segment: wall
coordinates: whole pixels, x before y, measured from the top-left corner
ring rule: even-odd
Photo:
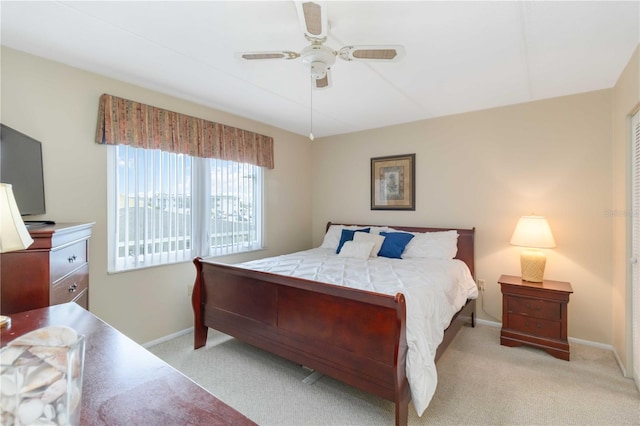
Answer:
[[[631,230],[631,201],[629,196],[631,189],[630,180],[631,160],[631,131],[630,118],[638,107],[640,103],[640,53],[638,47],[614,87],[613,130],[612,157],[613,198],[612,205],[616,213],[611,217],[613,236],[613,293],[612,298],[613,320],[613,344],[622,364],[626,374],[630,376],[632,371],[631,316],[630,302],[631,298],[630,264],[628,260],[631,256],[629,237]]]
[[[307,138],[253,121],[33,56],[2,47],[1,56],[1,122],[42,142],[43,149],[47,214],[41,218],[64,222],[76,221],[96,222],[90,244],[90,310],[141,344],[190,327],[193,319],[187,287],[195,280],[195,269],[191,262],[107,275],[106,148],[95,143],[98,98],[103,92],[272,136],[275,141],[275,168],[265,173],[266,250],[220,259],[235,262],[310,248],[311,242],[311,145]]]
[[[612,90],[602,90],[588,93],[433,119],[316,140],[313,145],[314,168],[313,183],[313,225],[314,245],[321,244],[324,226],[327,221],[352,223],[426,225],[467,228],[476,226],[476,255],[477,277],[486,279],[486,288],[479,305],[479,318],[501,322],[501,295],[497,281],[501,274],[520,275],[519,249],[508,243],[520,215],[533,213],[547,216],[557,243],[557,249],[547,250],[546,278],[571,282],[574,291],[569,306],[569,336],[607,344],[612,343],[611,220],[608,213],[611,209],[612,161],[611,145],[612,125]],[[370,157],[416,153],[416,211],[370,211]]]
[[[104,147],[94,143],[98,96],[105,92],[270,135],[275,137],[276,168],[266,173],[266,251],[221,259],[230,262],[278,254],[320,245],[326,221],[471,227],[477,228],[477,276],[488,281],[478,312],[481,318],[500,321],[502,301],[496,280],[502,273],[519,274],[519,249],[507,244],[519,215],[533,213],[547,215],[559,246],[548,251],[547,278],[571,281],[574,290],[569,307],[569,335],[575,337],[613,345],[628,366],[628,322],[626,266],[626,221],[614,213],[627,208],[626,117],[640,98],[639,53],[635,53],[614,89],[469,113],[316,140],[312,145],[306,138],[249,120],[2,47],[0,121],[43,142],[48,213],[45,218],[59,221],[96,221],[91,242],[91,310],[142,344],[190,326],[192,319],[187,290],[195,275],[191,262],[113,275],[106,274],[106,155]],[[417,208],[415,212],[371,211],[369,195],[370,157],[416,152],[417,162]]]

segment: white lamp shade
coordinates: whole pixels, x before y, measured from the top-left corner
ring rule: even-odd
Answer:
[[[548,223],[544,216],[522,216],[518,222],[510,242],[513,245],[534,248],[553,248],[557,246]]]
[[[33,243],[33,241],[22,219],[13,194],[12,185],[3,183],[0,183],[0,253],[26,249]]]

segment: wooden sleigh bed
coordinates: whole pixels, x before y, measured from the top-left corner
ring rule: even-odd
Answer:
[[[192,299],[195,321],[194,349],[200,348],[206,344],[208,328],[212,328],[363,390],[395,403],[395,425],[406,425],[408,420],[408,407],[411,397],[406,371],[406,303],[402,293],[392,296],[288,276],[256,271],[196,258],[194,262],[197,273]],[[468,300],[466,304],[453,318],[436,353],[437,360],[464,324],[475,325],[475,300]],[[474,278],[474,229],[456,229],[458,233],[458,248],[456,258],[466,263]],[[449,230],[454,228],[433,228],[393,226],[396,230],[410,232],[429,232]]]

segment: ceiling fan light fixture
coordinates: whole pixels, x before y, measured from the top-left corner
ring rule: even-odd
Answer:
[[[303,64],[309,67],[312,83],[315,81],[315,86],[317,89],[321,89],[329,87],[330,83],[328,76],[330,68],[336,62],[336,52],[332,49],[326,46],[319,44],[312,44],[312,45],[305,47],[300,54]]]
[[[313,63],[317,62],[321,62],[325,64],[326,68],[328,69],[335,63],[336,59],[336,52],[332,49],[326,46],[319,44],[313,44],[308,46],[307,46],[301,51],[300,56],[303,62],[306,66],[311,67]]]
[[[328,70],[328,68],[326,64],[320,61],[316,61],[311,63],[310,69],[312,78],[316,80],[320,80],[325,78]]]

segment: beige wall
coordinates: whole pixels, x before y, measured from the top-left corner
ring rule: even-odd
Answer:
[[[631,340],[631,313],[630,304],[631,296],[630,265],[628,261],[630,254],[629,236],[631,231],[630,176],[631,132],[630,117],[638,107],[640,102],[640,52],[637,48],[614,88],[612,162],[613,190],[613,205],[617,213],[612,217],[613,251],[613,274],[612,278],[613,286],[612,302],[613,316],[613,344],[620,359],[627,375],[631,375],[632,371]]]
[[[326,221],[477,227],[476,253],[477,275],[487,281],[479,314],[482,319],[501,320],[501,296],[496,281],[500,274],[519,274],[519,250],[508,242],[519,215],[533,213],[547,215],[559,246],[548,251],[547,278],[571,281],[574,290],[569,307],[569,336],[612,345],[628,364],[628,284],[626,274],[626,218],[614,213],[628,209],[628,149],[627,116],[640,99],[639,54],[635,54],[614,89],[457,115],[316,140],[313,145],[305,138],[266,125],[2,47],[1,122],[43,141],[48,212],[45,218],[60,221],[96,221],[91,248],[91,310],[142,344],[191,326],[192,316],[186,291],[194,277],[193,265],[187,263],[111,275],[106,274],[106,149],[93,143],[99,95],[105,92],[270,135],[275,137],[276,168],[266,174],[266,251],[221,260],[234,262],[303,249],[320,244]],[[369,195],[370,157],[416,152],[417,208],[414,212],[371,211]]]
[[[479,312],[480,318],[501,321],[502,303],[497,280],[501,274],[519,275],[519,248],[510,245],[509,240],[519,216],[534,213],[547,216],[559,247],[547,251],[546,278],[571,282],[574,290],[569,306],[569,336],[607,344],[612,343],[611,220],[607,213],[611,210],[612,161],[611,146],[612,124],[612,89],[451,116],[316,140],[313,145],[314,168],[313,183],[313,223],[314,245],[320,244],[326,221],[357,223],[426,225],[460,227],[476,227],[476,255],[477,277],[486,279],[486,290],[482,295],[484,310]],[[416,212],[370,211],[370,157],[416,153]]]
[[[41,141],[43,149],[47,213],[43,218],[62,222],[77,221],[96,222],[90,244],[90,310],[142,344],[192,326],[192,314],[187,288],[194,282],[195,270],[191,262],[111,275],[107,274],[106,148],[94,142],[99,94],[107,93],[272,136],[275,141],[275,169],[267,171],[265,176],[266,250],[245,255],[221,259],[225,261],[239,261],[309,248],[311,244],[311,145],[307,138],[253,121],[202,106],[2,47],[1,55],[1,122]]]

